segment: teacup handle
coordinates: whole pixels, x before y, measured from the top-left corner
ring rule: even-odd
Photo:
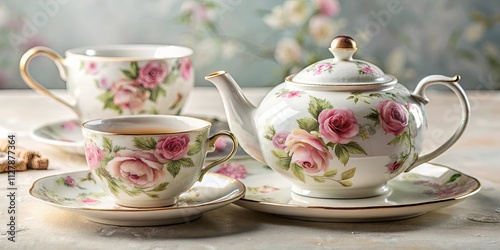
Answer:
[[[217,160],[202,168],[198,181],[202,181],[204,175],[212,168],[228,161],[234,156],[238,148],[238,143],[236,138],[233,133],[232,133],[228,131],[220,131],[209,138],[207,141],[209,149],[208,152],[213,152],[215,149],[215,143],[218,138],[223,136],[227,137],[233,142],[233,146],[231,152],[227,155]]]
[[[427,162],[442,154],[456,142],[462,135],[469,121],[470,113],[470,105],[465,92],[458,83],[460,80],[460,76],[456,75],[453,77],[449,77],[438,75],[432,75],[426,77],[419,82],[411,96],[418,102],[425,105],[430,101],[425,94],[426,88],[432,85],[439,84],[445,85],[453,91],[459,98],[461,106],[461,121],[455,133],[443,144],[433,151],[425,155],[419,156],[417,160],[407,169],[405,171],[407,172],[423,163]]]
[[[25,52],[20,61],[20,72],[23,79],[28,86],[39,93],[47,96],[59,102],[73,110],[78,116],[80,116],[79,112],[74,104],[72,104],[64,100],[57,96],[33,79],[29,72],[28,67],[31,60],[33,58],[41,55],[46,56],[54,62],[58,69],[60,75],[63,80],[67,79],[66,71],[64,65],[64,59],[57,53],[51,49],[46,47],[41,46],[37,46],[32,48]]]

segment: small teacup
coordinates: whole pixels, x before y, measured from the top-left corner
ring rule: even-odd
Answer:
[[[208,170],[229,160],[235,153],[237,149],[237,141],[230,131],[221,131],[209,137],[211,123],[200,119],[182,116],[156,115],[137,115],[135,116],[125,116],[87,121],[82,124],[82,128],[85,144],[85,152],[87,163],[96,182],[106,191],[115,198],[115,202],[119,205],[129,207],[159,207],[175,205],[179,195],[189,189],[197,180],[201,181],[204,175]],[[233,143],[233,148],[229,154],[205,166],[204,161],[207,153],[215,150],[215,140],[223,136],[229,138]]]
[[[71,49],[65,52],[65,59],[51,49],[44,47],[33,47],[22,56],[20,63],[21,76],[29,87],[42,94],[52,98],[70,108],[79,116],[82,121],[91,119],[111,117],[122,115],[151,114],[178,114],[194,84],[194,74],[191,64],[190,57],[193,51],[187,47],[160,45],[101,45]],[[61,78],[66,81],[66,88],[72,100],[66,101],[55,95],[32,78],[28,71],[28,66],[31,59],[42,54],[52,59],[58,68]]]

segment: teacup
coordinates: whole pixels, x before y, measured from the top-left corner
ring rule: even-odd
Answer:
[[[194,84],[194,74],[191,64],[190,57],[193,51],[187,47],[160,45],[101,45],[71,49],[65,52],[65,58],[63,58],[54,51],[45,47],[33,47],[22,56],[20,63],[21,76],[29,87],[42,94],[48,96],[70,108],[77,114],[82,121],[93,119],[111,117],[121,115],[152,114],[178,114]],[[53,60],[59,71],[61,78],[66,81],[66,88],[72,100],[66,101],[55,95],[32,78],[28,71],[28,66],[31,59],[40,55],[46,56]]]
[[[201,181],[205,173],[212,168],[229,160],[235,153],[237,149],[237,141],[230,131],[221,131],[209,137],[211,123],[200,119],[183,116],[157,115],[134,115],[92,120],[83,123],[82,128],[85,144],[85,152],[87,163],[96,182],[107,192],[115,198],[115,202],[119,205],[129,207],[159,207],[175,205],[179,195],[189,189],[197,180]],[[233,143],[233,147],[230,153],[203,167],[206,154],[213,151],[215,142],[219,137],[228,137]]]

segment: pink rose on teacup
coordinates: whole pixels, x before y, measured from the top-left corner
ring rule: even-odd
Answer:
[[[391,100],[386,100],[379,103],[376,108],[379,114],[379,121],[382,127],[386,133],[390,133],[396,136],[400,135],[404,131],[408,124],[408,112],[403,105],[395,101]]]
[[[154,154],[160,162],[165,162],[169,160],[178,160],[184,157],[187,153],[189,149],[188,145],[190,141],[189,135],[185,134],[177,135],[161,137],[158,141],[155,149]]]
[[[122,110],[128,110],[132,112],[138,112],[142,110],[145,102],[149,97],[149,93],[142,88],[140,84],[134,81],[122,79],[113,83],[112,89],[112,93],[114,94],[113,100],[115,105],[119,106]]]
[[[290,133],[288,132],[279,132],[274,135],[272,139],[272,142],[275,147],[279,149],[285,149],[286,147],[285,142],[287,138]]]
[[[85,68],[87,72],[88,73],[94,75],[98,73],[100,69],[97,63],[95,62],[86,62],[85,64]]]
[[[90,170],[93,170],[99,167],[100,163],[104,156],[104,152],[93,143],[90,142],[86,144],[85,153],[87,162],[90,168]]]
[[[319,114],[318,119],[319,124],[320,134],[333,143],[337,143],[344,144],[348,143],[358,134],[359,130],[359,126],[355,117],[353,113],[350,109],[344,108],[338,109],[325,109]]]
[[[291,134],[287,138],[285,144],[286,146],[285,151],[292,155],[291,158],[291,162],[296,164],[303,168],[306,172],[312,174],[317,173],[321,171],[325,171],[328,167],[329,163],[329,159],[333,159],[332,155],[319,139],[306,131],[301,129],[294,129]]]
[[[139,73],[138,80],[145,88],[153,88],[157,86],[162,83],[165,79],[168,73],[168,68],[166,63],[157,61],[151,61],[153,62],[149,62],[145,65],[139,69]]]
[[[107,90],[111,89],[112,85],[109,80],[105,77],[103,77],[98,80],[98,84],[100,88]]]
[[[110,161],[108,163],[105,168],[110,174],[114,178],[122,180],[126,183],[130,184],[136,187],[145,188],[151,187],[159,183],[165,174],[163,171],[163,165],[159,163],[155,156],[151,153],[142,151],[126,150],[121,150],[116,153],[114,158]]]
[[[192,67],[191,62],[189,58],[182,58],[179,60],[180,68],[180,73],[181,77],[185,80],[188,80],[191,76],[192,71]]]

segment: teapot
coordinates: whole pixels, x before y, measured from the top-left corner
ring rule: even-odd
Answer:
[[[272,168],[276,172],[292,182],[292,192],[303,196],[321,198],[361,198],[381,195],[388,191],[386,183],[398,175],[432,159],[443,153],[457,141],[464,131],[469,120],[470,107],[466,94],[458,83],[460,76],[449,77],[440,75],[431,75],[423,78],[412,92],[398,82],[397,78],[384,72],[374,64],[352,58],[357,49],[356,41],[348,36],[339,36],[334,38],[329,49],[334,57],[311,64],[296,74],[285,77],[284,82],[271,89],[257,108],[247,100],[233,78],[223,70],[206,75],[205,79],[212,82],[221,94],[230,129],[238,139],[241,146],[250,156]],[[425,106],[429,101],[425,93],[427,87],[437,84],[447,86],[458,96],[461,106],[461,121],[456,131],[448,140],[431,152],[421,155],[427,124]]]

